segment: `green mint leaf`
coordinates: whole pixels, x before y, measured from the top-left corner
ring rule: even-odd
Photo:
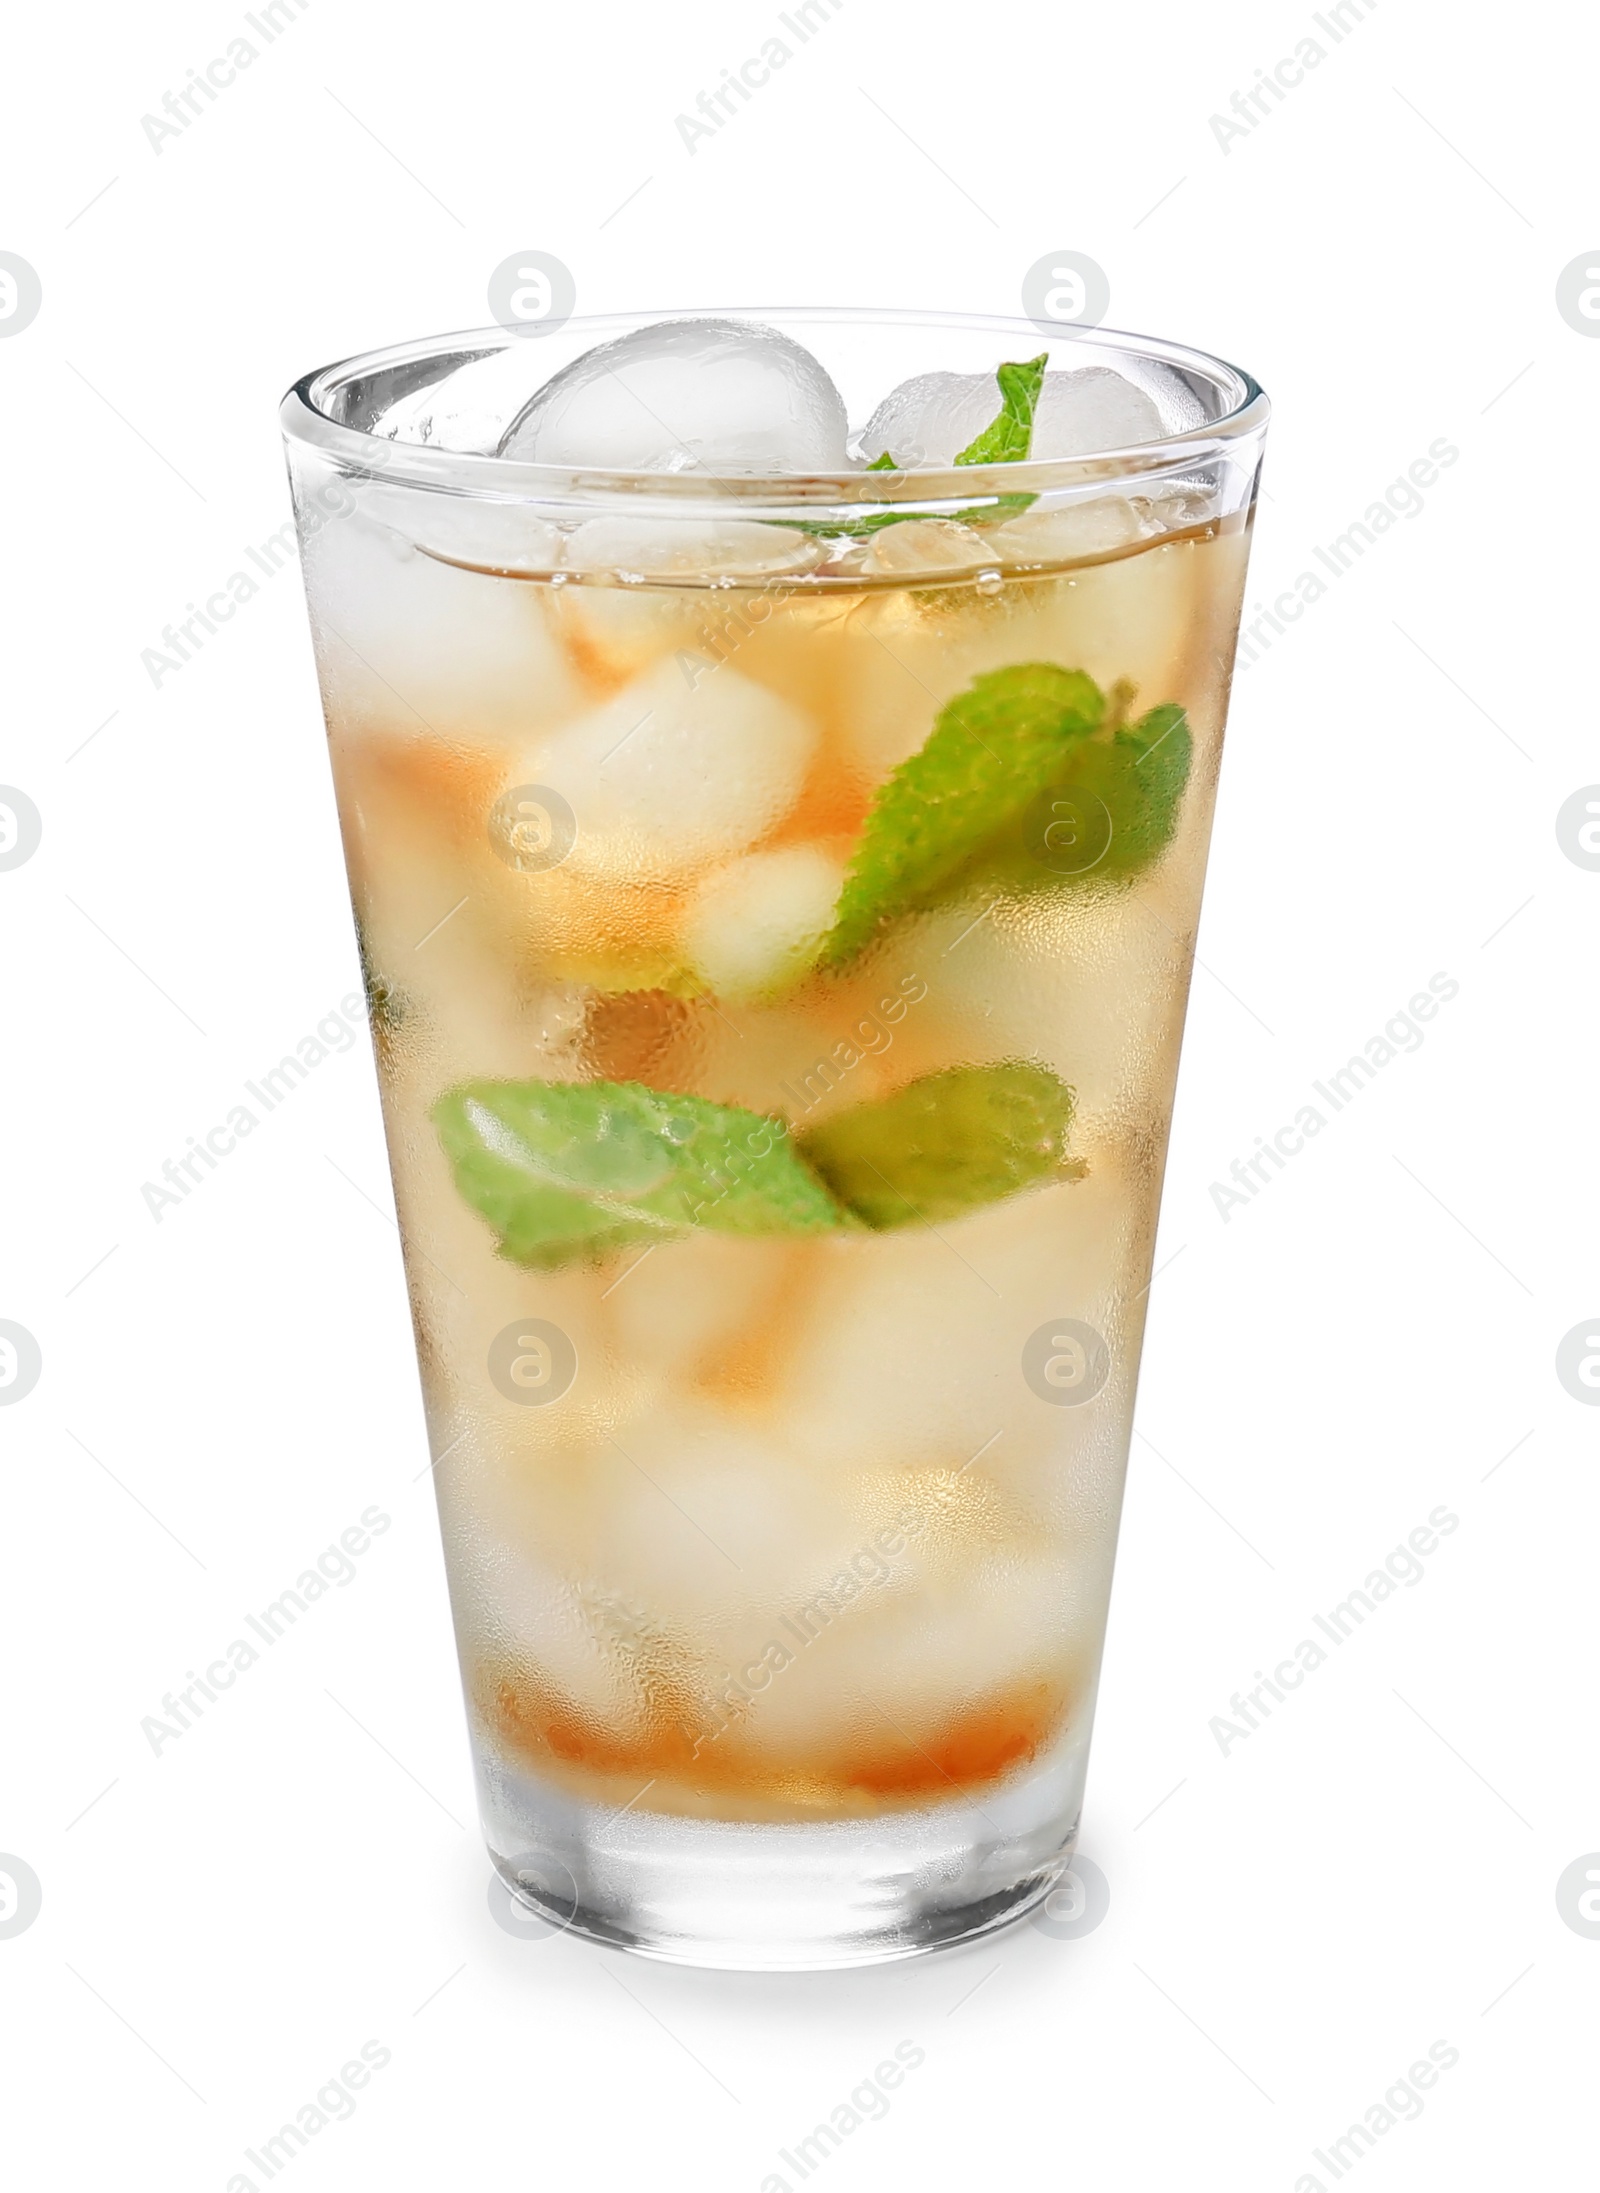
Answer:
[[[1106,858],[1094,872],[1107,877],[1128,877],[1150,866],[1171,843],[1192,762],[1192,739],[1183,705],[1169,702],[1153,709],[1133,725],[1118,730],[1106,747],[1090,744],[1079,759],[1085,788],[1094,791],[1109,812],[1112,828]]]
[[[880,514],[862,518],[813,521],[799,519],[765,520],[759,522],[784,525],[790,530],[805,533],[815,538],[827,540],[863,540],[885,527],[928,516],[925,511],[886,511]],[[877,462],[866,470],[899,469]]]
[[[912,1082],[887,1099],[847,1110],[799,1138],[802,1153],[840,1202],[864,1224],[877,1231],[915,1224],[937,1224],[1048,1181],[1081,1177],[1084,1167],[1066,1156],[1066,1139],[1073,1111],[1073,1092],[1046,1067],[1011,1061],[1002,1065],[945,1069]]]
[[[1029,456],[1035,410],[1049,360],[1046,353],[1030,361],[1002,364],[995,373],[1003,404],[999,415],[952,462],[960,466],[1020,461]],[[862,539],[885,527],[927,515],[921,511],[895,511],[842,522],[785,520],[792,528],[818,537]],[[1019,494],[1001,496],[953,513],[957,523],[980,524],[1007,519],[1029,508],[1037,497]],[[887,449],[865,469],[870,472],[899,470]]]
[[[1002,395],[1002,409],[998,417],[952,461],[958,466],[1023,461],[1031,452],[1034,417],[1048,362],[1048,353],[1028,362],[1002,364],[996,376]],[[1009,519],[1028,509],[1037,498],[1029,494],[1002,495],[987,503],[971,506],[956,513],[956,522],[980,525]]]
[[[581,1258],[597,1261],[622,1251],[681,1236],[697,1225],[732,1234],[819,1233],[849,1223],[845,1214],[794,1153],[782,1121],[691,1096],[665,1094],[636,1083],[527,1082],[472,1082],[445,1094],[431,1113],[461,1195],[499,1235],[500,1253],[517,1264],[548,1270]]]
[[[1031,446],[1034,415],[1048,361],[1047,353],[1024,363],[1003,363],[996,374],[1003,405],[997,418],[952,460],[957,466],[979,465],[1026,460]]]
[[[1192,761],[1192,740],[1183,706],[1168,702],[1129,726],[1106,727],[1073,749],[1058,772],[973,871],[1002,889],[1028,891],[1067,884],[1118,883],[1148,868],[1165,850],[1174,835]]]
[[[823,947],[822,964],[839,966],[861,950],[884,923],[930,901],[1004,831],[1017,828],[1034,797],[1061,777],[1071,751],[1095,730],[1104,716],[1105,698],[1087,674],[1046,663],[1012,665],[983,675],[941,711],[924,746],[896,769],[876,795],[842,889],[833,929]]]

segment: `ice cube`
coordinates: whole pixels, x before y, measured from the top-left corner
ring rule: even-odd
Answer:
[[[501,456],[569,468],[679,473],[739,474],[828,472],[848,469],[843,399],[816,358],[789,337],[759,323],[706,318],[660,322],[599,345],[556,374],[513,419],[498,447]]]
[[[569,1710],[574,1707],[622,1738],[642,1735],[647,1721],[635,1684],[626,1608],[574,1589],[571,1572],[578,1564],[561,1560],[560,1518],[539,1512],[533,1529],[523,1515],[491,1527],[468,1506],[459,1511],[454,1526],[457,1558],[477,1588],[464,1601],[464,1626],[491,1696],[505,1685],[527,1683],[527,1670],[536,1671],[532,1688],[535,1711],[554,1693]]]
[[[680,653],[696,654],[705,616],[705,595],[698,589],[596,585],[564,586],[551,597],[552,620],[582,678],[599,694],[610,693],[656,660]]]
[[[1046,374],[1035,415],[1030,456],[1044,460],[1072,458],[1160,438],[1165,430],[1160,410],[1151,398],[1114,370],[1098,367]]]
[[[797,1260],[805,1248],[787,1239],[757,1240],[720,1235],[706,1229],[634,1260],[601,1297],[613,1324],[617,1346],[631,1367],[653,1382],[649,1411],[655,1410],[654,1383],[684,1392],[707,1373],[714,1373],[744,1340],[758,1341],[780,1296],[794,1287]]]
[[[369,515],[367,491],[361,491],[355,513],[309,537],[302,549],[311,615],[330,722],[382,724],[404,734],[432,733],[447,739],[528,741],[572,710],[583,692],[546,614],[542,591],[505,577],[481,576],[417,549],[384,515],[413,525],[417,512],[374,501],[375,514]],[[537,551],[536,528],[526,537]]]
[[[1050,1316],[1075,1315],[1104,1330],[1133,1265],[1128,1242],[1140,1219],[1141,1206],[1102,1158],[1085,1179],[997,1204],[931,1234],[921,1228],[831,1241],[820,1281],[794,1316],[791,1346],[768,1405],[792,1447],[830,1468],[876,1466],[963,1469],[999,1431],[1008,1470],[1045,1455],[1068,1461],[1127,1406],[1129,1368],[1121,1361],[1100,1411],[1042,1409],[1015,1367],[1028,1334]]]
[[[562,537],[560,530],[519,504],[436,497],[414,497],[396,524],[417,546],[440,561],[492,574],[539,577],[555,569],[561,561]]]
[[[738,1001],[758,998],[782,988],[798,977],[815,958],[830,926],[843,877],[843,864],[814,845],[797,845],[746,856],[707,877],[692,902],[683,935],[688,960],[720,997]]]
[[[647,1410],[617,1427],[610,1444],[589,1465],[587,1489],[592,1572],[606,1590],[649,1610],[657,1622],[708,1643],[731,1617],[746,1613],[770,1624],[774,1608],[813,1591],[859,1542],[852,1476],[805,1464],[786,1450],[779,1431],[685,1397],[654,1396]]]
[[[1163,894],[1163,876],[1141,876],[1138,895],[1064,893],[995,907],[974,925],[986,901],[936,910],[886,941],[874,967],[879,981],[890,991],[909,974],[936,967],[936,1021],[926,1019],[933,1005],[907,1017],[896,1046],[908,1070],[929,1070],[951,1055],[986,1064],[1027,1056],[1049,1066],[1073,1087],[1076,1100],[1074,1147],[1110,1123],[1161,1115],[1175,1042],[1174,999],[1181,996],[1189,943]],[[1180,867],[1180,893],[1194,889],[1187,846],[1168,857]],[[1070,1207],[1081,1216],[1090,1206],[1085,1182]]]
[[[808,571],[824,558],[821,544],[795,529],[757,523],[595,518],[576,527],[565,542],[564,569],[587,575],[613,574],[625,583],[564,585],[556,601],[555,614],[584,676],[604,691],[671,650],[700,655],[710,667],[706,629],[737,609],[738,597],[708,596],[702,581],[749,580],[753,592],[779,578]]]
[[[955,520],[910,520],[883,528],[871,538],[861,567],[871,572],[909,576],[921,573],[934,575],[955,570],[969,570],[993,564],[998,560],[986,534]]]
[[[763,1692],[740,1739],[777,1760],[816,1749],[853,1754],[869,1767],[900,1759],[908,1778],[939,1776],[930,1754],[962,1723],[970,1743],[988,1741],[1004,1758],[1007,1737],[1044,1736],[1059,1693],[1092,1662],[1092,1644],[1103,1617],[1103,1561],[1073,1560],[1024,1539],[997,1546],[971,1542],[960,1568],[929,1586],[921,1545],[892,1512],[889,1529],[910,1543],[898,1560],[905,1582],[881,1582],[870,1566],[870,1552],[849,1578],[858,1595],[847,1601],[834,1577],[818,1597],[785,1608],[794,1627],[778,1634],[813,1639]],[[875,1707],[873,1734],[862,1744],[861,1698]],[[944,1472],[938,1492],[950,1501],[951,1475]]]
[[[837,1017],[831,998],[818,1010],[783,1001],[741,1006],[726,999],[706,1008],[697,1032],[694,1090],[712,1101],[760,1112],[802,1117],[808,1126],[851,1104],[879,1095],[886,1070],[872,1053],[886,1050],[888,1037],[881,1021],[873,1022],[865,1011],[853,1022]],[[860,1064],[841,1075],[836,1055],[842,1035],[858,1053]]]
[[[1162,432],[1167,435],[1187,433],[1204,423],[1207,415],[1205,406],[1184,377],[1174,368],[1152,359],[1128,351],[1120,356],[1118,369],[1122,376],[1152,399],[1162,421]]]
[[[818,541],[793,528],[742,521],[654,521],[625,518],[596,518],[579,525],[568,538],[563,560],[566,568],[584,573],[609,572],[624,577],[690,579],[741,577],[756,579],[811,570],[826,554]]]
[[[381,439],[463,453],[492,454],[497,449],[507,422],[528,400],[528,389],[535,376],[530,346],[516,343],[468,359],[444,375],[424,378],[418,386],[408,372],[399,376],[401,391],[367,424],[367,431]]]
[[[994,375],[930,372],[904,382],[879,404],[860,437],[860,447],[869,460],[888,452],[900,468],[949,465],[999,413],[1000,399]],[[1158,438],[1166,431],[1160,410],[1150,396],[1107,367],[1046,373],[1036,409],[1030,455],[1037,459],[1066,459]]]
[[[990,375],[929,372],[903,381],[877,406],[859,439],[862,453],[871,461],[888,453],[897,468],[949,463],[998,412],[996,381]]]
[[[1055,510],[1031,511],[988,530],[991,556],[1008,564],[1043,565],[1113,552],[1139,539],[1142,529],[1140,515],[1131,501],[1118,497],[1099,497],[1089,502],[1069,505]]]
[[[566,800],[577,821],[577,839],[568,863],[575,872],[617,880],[658,881],[681,877],[748,848],[788,811],[799,793],[818,735],[814,723],[792,704],[725,665],[690,682],[676,660],[663,659],[574,721],[527,759],[527,780],[552,788]]]

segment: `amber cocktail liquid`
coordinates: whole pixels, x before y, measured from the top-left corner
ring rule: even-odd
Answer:
[[[560,1925],[665,1957],[756,1968],[843,1964],[906,1954],[994,1927],[1048,1895],[1076,1834],[1265,405],[1246,375],[1171,345],[1007,323],[805,314],[768,322],[612,323],[412,345],[313,375],[285,403],[313,626],[374,1032],[487,1838],[511,1890]]]

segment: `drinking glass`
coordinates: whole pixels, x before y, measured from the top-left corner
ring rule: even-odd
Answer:
[[[1003,361],[1112,372],[1140,395],[1148,437],[1061,458],[805,475],[574,471],[497,455],[502,433],[545,376],[642,321],[572,321],[534,341],[510,329],[402,345],[308,375],[282,407],[315,645],[372,1024],[485,1834],[509,1891],[561,1927],[666,1959],[774,1970],[899,1958],[995,1928],[1045,1899],[1069,1860],[1079,1821],[1167,1139],[1267,405],[1246,373],[1170,342],[996,320],[812,311],[764,316],[821,356],[857,419],[895,382],[930,369],[992,375]]]

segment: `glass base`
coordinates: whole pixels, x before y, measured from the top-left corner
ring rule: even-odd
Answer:
[[[1024,1915],[1049,1894],[1072,1852],[1081,1804],[1086,1745],[1079,1739],[974,1799],[867,1819],[807,1824],[729,1823],[589,1805],[480,1749],[479,1778],[485,1831],[495,1868],[511,1894],[557,1929],[656,1959],[724,1969],[784,1971],[837,1969],[907,1958],[984,1935]]]

